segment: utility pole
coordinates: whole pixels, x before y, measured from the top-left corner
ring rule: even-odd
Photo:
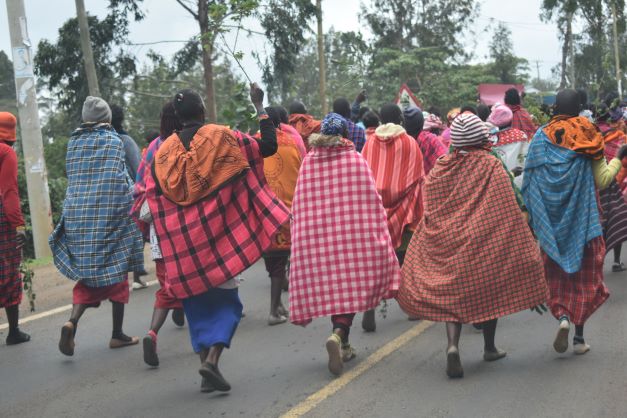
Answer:
[[[619,98],[622,100],[622,76],[620,68],[620,61],[618,41],[617,21],[616,2],[615,0],[611,1],[611,6],[613,18],[613,33],[615,64],[617,85]]]
[[[48,237],[52,231],[52,220],[46,166],[44,158],[42,136],[40,126],[36,96],[36,90],[31,53],[31,45],[28,34],[24,4],[24,0],[7,0],[7,13],[12,51],[17,101],[21,138],[21,145],[24,155],[27,186],[35,253],[37,258],[50,256],[51,252],[48,243]]]
[[[326,96],[326,70],[325,66],[326,64],[324,42],[324,36],[322,22],[322,0],[316,0],[317,16],[317,39],[318,45],[319,67],[319,92],[322,112],[322,116],[326,115],[328,111]]]
[[[537,80],[540,81],[540,67],[539,62],[537,59],[536,62],[537,76]]]
[[[100,97],[98,81],[90,38],[89,27],[84,2],[83,0],[75,0],[76,5],[77,17],[79,23],[81,47],[83,55],[86,74],[87,78],[89,93],[92,96]]]
[[[570,35],[569,52],[569,61],[570,63],[569,68],[569,72],[570,86],[572,89],[576,89],[575,72],[575,64],[574,41],[574,35],[572,31],[572,25],[574,13],[573,12],[569,12],[567,20],[567,31]]]

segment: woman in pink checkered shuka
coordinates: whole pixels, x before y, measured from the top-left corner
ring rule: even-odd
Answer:
[[[336,376],[342,373],[344,363],[354,358],[356,354],[349,342],[349,333],[355,313],[373,309],[385,298],[393,297],[400,283],[400,270],[388,229],[386,213],[375,186],[370,169],[364,158],[356,151],[354,145],[345,138],[347,127],[346,120],[338,114],[331,113],[322,121],[321,134],[312,134],[309,138],[310,152],[305,158],[301,167],[292,204],[290,288],[290,319],[292,323],[304,326],[319,317],[331,317],[332,333],[326,342],[329,371]]]

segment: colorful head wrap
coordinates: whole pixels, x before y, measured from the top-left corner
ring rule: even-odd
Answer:
[[[513,112],[508,106],[498,103],[493,106],[487,121],[500,128],[507,127],[512,123],[513,117]]]
[[[461,108],[457,107],[459,108],[454,108],[449,111],[447,115],[447,119],[449,124],[450,125],[455,118],[460,114],[461,110]]]
[[[484,122],[477,116],[468,112],[455,117],[451,126],[451,145],[457,148],[475,146],[479,146],[488,140],[489,136],[488,130]]]
[[[347,129],[347,123],[344,117],[336,113],[331,112],[323,120],[321,126],[321,134],[325,135],[334,136],[343,136]]]
[[[428,131],[435,129],[441,130],[445,128],[445,127],[440,118],[434,114],[429,114],[424,123],[423,130]]]

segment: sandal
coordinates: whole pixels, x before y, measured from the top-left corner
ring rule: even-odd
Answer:
[[[272,326],[280,324],[287,322],[287,318],[285,316],[281,315],[274,315],[270,314],[268,320],[268,326]]]
[[[353,359],[357,356],[357,354],[354,348],[349,344],[342,344],[342,360],[343,362],[347,362]]]
[[[73,323],[68,321],[63,326],[61,331],[61,335],[58,346],[61,353],[67,356],[73,356],[74,352],[75,345],[74,340],[74,332],[75,328]]]
[[[185,326],[185,318],[184,313],[182,309],[173,309],[172,312],[171,316],[172,320],[176,326],[181,327]]]
[[[157,334],[151,330],[143,339],[143,354],[144,362],[151,367],[155,367],[159,366],[159,359],[157,353]]]
[[[328,354],[329,359],[328,364],[329,371],[336,376],[338,376],[342,373],[343,367],[342,355],[341,350],[341,338],[337,334],[333,333],[326,341],[326,347]]]
[[[135,337],[129,337],[122,333],[118,337],[120,338],[111,338],[109,346],[111,349],[115,349],[133,345],[137,345],[139,341],[138,337],[134,336]]]
[[[231,386],[225,379],[220,372],[218,368],[214,365],[210,363],[204,362],[199,371],[202,377],[207,380],[207,384],[214,388],[214,390],[223,392],[227,392],[231,390]]]
[[[458,349],[455,347],[453,347],[447,351],[447,362],[446,373],[449,378],[461,378],[464,376],[464,372],[461,363],[460,355]]]

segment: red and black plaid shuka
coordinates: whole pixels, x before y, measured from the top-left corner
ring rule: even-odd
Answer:
[[[159,240],[166,269],[165,289],[179,300],[201,294],[230,280],[260,259],[263,252],[270,246],[271,238],[289,218],[289,212],[267,185],[263,170],[263,162],[258,143],[248,136],[235,131],[242,153],[248,160],[250,167],[243,176],[232,180],[205,198],[189,206],[179,206],[157,193],[152,173],[146,179],[146,194]]]
[[[22,284],[20,271],[21,255],[21,250],[16,249],[16,235],[15,228],[10,225],[5,217],[1,199],[0,200],[0,308],[5,308],[20,304],[22,297]]]
[[[609,292],[604,282],[603,268],[605,255],[605,245],[603,237],[596,237],[585,246],[582,267],[578,272],[571,274],[567,273],[547,255],[543,251],[544,266],[550,293],[548,304],[551,311],[555,318],[566,316],[576,325],[583,325],[587,320],[609,297]]]
[[[524,310],[546,301],[548,294],[540,252],[518,206],[511,182],[501,162],[484,150],[472,150],[465,154],[457,152],[440,159],[430,172],[423,189],[424,215],[409,245],[403,267],[401,285],[397,298],[402,309],[411,316],[438,322],[480,323]]]

